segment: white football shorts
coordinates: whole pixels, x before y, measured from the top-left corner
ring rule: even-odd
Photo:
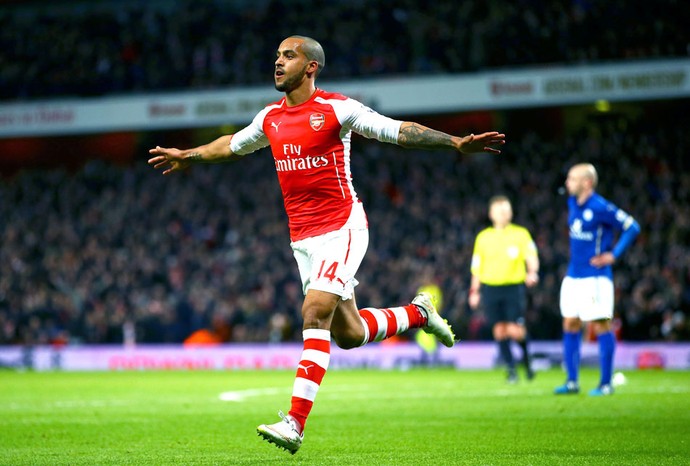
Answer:
[[[368,229],[352,230],[347,229],[330,232],[319,236],[308,238],[290,243],[297,263],[305,296],[309,289],[323,291],[339,295],[344,301],[352,298],[355,286],[358,284],[355,275],[363,259],[368,247],[369,237]]]
[[[612,319],[614,307],[614,285],[610,278],[603,276],[596,277],[576,278],[566,276],[562,282],[560,293],[560,304],[561,314],[564,318],[568,317],[581,319],[583,321],[589,321],[607,319]]]

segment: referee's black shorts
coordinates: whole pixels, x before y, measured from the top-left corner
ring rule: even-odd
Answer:
[[[524,316],[526,308],[526,293],[524,284],[500,285],[492,285],[480,284],[481,299],[485,313],[489,322],[492,326],[499,322],[510,322],[524,325]]]

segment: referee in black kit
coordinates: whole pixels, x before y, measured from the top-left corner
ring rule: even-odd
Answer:
[[[512,206],[507,196],[493,196],[489,202],[489,215],[492,225],[481,231],[476,237],[471,266],[472,275],[469,296],[469,304],[472,309],[477,309],[481,302],[491,325],[494,339],[498,344],[500,355],[506,364],[508,372],[507,382],[514,383],[518,381],[515,362],[511,349],[511,339],[521,345],[527,380],[533,379],[534,373],[531,367],[528,346],[528,341],[524,318],[526,307],[526,294],[525,287],[532,287],[538,283],[539,260],[536,246],[527,228],[512,223]]]

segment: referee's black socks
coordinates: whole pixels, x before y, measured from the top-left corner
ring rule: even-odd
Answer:
[[[503,339],[498,341],[499,348],[500,354],[507,367],[509,372],[515,372],[515,364],[513,356],[510,347],[511,341],[508,337],[507,339]]]
[[[531,366],[531,357],[528,348],[528,344],[529,342],[527,336],[522,340],[517,342],[521,348],[523,355],[523,363],[527,374],[527,378],[531,380],[535,376]]]

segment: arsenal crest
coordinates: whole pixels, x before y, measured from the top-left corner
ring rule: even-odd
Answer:
[[[324,126],[325,122],[325,118],[324,114],[319,113],[315,113],[310,116],[310,126],[316,131],[318,131]]]

